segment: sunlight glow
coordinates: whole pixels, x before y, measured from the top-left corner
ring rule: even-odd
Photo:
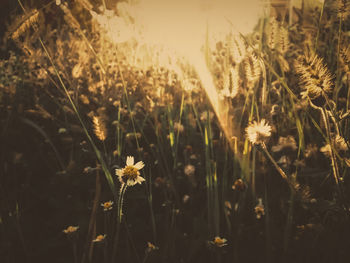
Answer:
[[[240,136],[232,130],[233,124],[228,122],[226,105],[219,101],[218,91],[214,84],[205,56],[206,50],[213,48],[218,41],[224,39],[229,34],[246,34],[252,32],[263,12],[262,0],[187,0],[142,0],[117,3],[115,11],[107,10],[99,14],[92,11],[92,15],[102,27],[106,30],[108,35],[114,43],[123,43],[136,40],[137,44],[134,61],[141,61],[150,60],[149,65],[156,63],[174,70],[181,76],[181,71],[177,65],[177,61],[186,60],[195,70],[209,98],[223,130],[229,142],[232,136]],[[147,49],[157,50],[157,56],[150,56],[146,57]]]

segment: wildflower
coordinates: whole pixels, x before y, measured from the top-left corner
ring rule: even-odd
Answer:
[[[190,157],[191,160],[197,160],[197,155],[195,154],[191,154]]]
[[[277,161],[277,165],[278,163],[281,167],[286,168],[291,165],[291,161],[289,157],[285,155],[284,155]]]
[[[166,185],[166,183],[165,179],[161,177],[157,177],[155,180],[154,184],[156,185],[154,186],[158,188]]]
[[[190,145],[186,145],[185,147],[185,151],[191,153],[193,151],[193,147]]]
[[[194,175],[195,171],[195,166],[194,166],[190,164],[189,164],[185,166],[184,171],[185,175],[190,176]]]
[[[200,118],[201,121],[205,122],[207,121],[208,113],[207,111],[205,111],[201,113]],[[214,113],[211,111],[209,111],[209,119],[212,120],[214,117]]]
[[[130,141],[130,140],[134,139],[136,140],[140,139],[142,135],[140,134],[142,133],[138,133],[138,132],[136,133],[127,133],[126,135],[126,139]]]
[[[112,208],[114,202],[112,201],[108,201],[101,204],[101,207],[102,205],[104,211],[107,211],[112,210],[113,206]]]
[[[259,122],[257,122],[255,121],[246,128],[246,133],[249,140],[252,144],[260,144],[266,142],[266,141],[271,135],[271,126],[269,125],[268,124],[265,119],[263,119]]]
[[[105,233],[104,235],[101,234],[97,236],[93,241],[93,242],[97,243],[95,242],[100,242],[104,241],[104,240],[106,237]]]
[[[123,184],[127,184],[127,186],[133,186],[138,183],[141,184],[141,183],[146,180],[144,178],[140,176],[140,174],[139,170],[140,170],[144,167],[144,163],[141,161],[137,162],[134,166],[134,157],[130,156],[128,156],[126,161],[126,165],[124,168],[120,169],[116,169],[116,174],[119,178],[119,181]]]
[[[234,205],[234,211],[237,212],[239,207],[239,203],[237,201]]]
[[[67,130],[64,128],[59,128],[58,133],[61,134],[67,133]]]
[[[75,233],[79,228],[79,226],[68,226],[67,228],[63,230],[64,233],[69,235],[70,234]]]
[[[198,80],[194,79],[186,79],[182,81],[182,85],[185,91],[189,92],[190,94],[190,92],[199,90],[198,84]]]
[[[230,209],[228,210],[232,210],[232,206],[230,201],[225,201],[224,205],[225,203],[225,208]]]
[[[258,200],[258,204],[256,205],[254,209],[256,216],[257,219],[259,219],[263,216],[265,215],[264,204],[263,206],[262,200],[260,197]]]
[[[83,104],[88,105],[90,104],[90,100],[89,99],[86,95],[82,94],[79,96],[79,97]]]
[[[315,158],[318,152],[318,147],[316,145],[312,144],[308,144],[305,150],[305,158],[309,159],[314,158]]]
[[[242,179],[237,179],[232,186],[233,191],[234,190],[243,191],[245,190],[247,186],[246,185]]]
[[[273,106],[272,104],[271,110],[270,112],[271,116],[277,116],[281,111],[281,109],[279,105],[275,104]]]
[[[189,201],[190,197],[189,195],[184,195],[183,198],[183,203],[187,203]]]
[[[174,124],[174,130],[177,132],[182,133],[184,131],[184,127],[181,123],[177,122],[175,123]]]
[[[296,142],[294,138],[295,137],[288,135],[290,136],[284,137],[279,137],[279,139],[278,144],[272,147],[271,150],[274,152],[282,152],[280,151],[288,152],[292,152],[296,150],[297,149]]]
[[[226,241],[227,242],[228,241],[224,238],[220,238],[219,236],[216,236],[213,241],[210,241],[210,245],[211,244],[215,246],[220,248],[227,245]]]
[[[338,135],[336,135],[336,136],[333,140],[334,145],[334,149],[338,152],[344,152],[348,150],[348,147],[346,142],[344,138]],[[330,144],[326,144],[326,145],[320,148],[320,150],[325,156],[330,157],[331,155],[331,148]]]
[[[146,253],[150,253],[151,252],[159,249],[159,248],[150,242],[147,242],[147,244]]]

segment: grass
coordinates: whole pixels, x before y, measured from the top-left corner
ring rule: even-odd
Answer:
[[[18,0],[23,16],[9,17],[9,31],[4,46],[4,57],[0,61],[1,154],[0,199],[0,256],[6,262],[32,261],[117,262],[265,262],[346,262],[350,257],[347,247],[349,239],[349,169],[350,165],[349,136],[349,75],[350,55],[347,46],[350,23],[347,11],[338,16],[333,15],[340,11],[329,0],[316,7],[295,11],[300,18],[287,26],[283,19],[276,20],[267,16],[261,18],[255,30],[249,34],[228,33],[221,39],[212,40],[209,24],[204,25],[206,38],[201,48],[210,76],[203,76],[204,72],[195,72],[199,67],[176,53],[169,53],[155,44],[149,45],[136,35],[129,41],[114,42],[84,0],[59,6],[47,3],[34,9],[25,6]],[[125,165],[128,155],[144,163],[145,168],[132,170],[133,165]],[[201,79],[212,79],[217,93],[208,95],[210,83],[201,83]],[[114,202],[110,211],[100,205],[109,200]],[[215,95],[219,96],[220,107],[212,107]],[[116,175],[116,169],[126,168],[122,177]],[[135,178],[145,178],[144,182],[133,185]],[[80,226],[70,232],[63,232],[69,226]],[[53,22],[43,22],[55,13]],[[126,15],[119,10],[119,18],[126,19]],[[113,28],[113,20],[108,20],[108,28]],[[109,5],[103,1],[103,11]]]

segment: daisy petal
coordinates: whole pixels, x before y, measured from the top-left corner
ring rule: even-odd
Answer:
[[[127,182],[127,186],[134,186],[136,183],[136,181],[132,180],[128,180]]]
[[[118,176],[122,176],[123,174],[123,169],[116,169],[116,175]]]
[[[127,156],[126,164],[127,166],[131,166],[134,165],[134,157],[132,156]]]
[[[143,162],[141,161],[137,162],[134,166],[135,168],[139,170],[143,168],[145,166]]]
[[[138,176],[136,180],[136,183],[140,184],[146,180],[142,177],[140,176]]]

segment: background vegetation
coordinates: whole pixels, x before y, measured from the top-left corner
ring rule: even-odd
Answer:
[[[0,257],[2,262],[112,262],[190,262],[348,262],[350,256],[348,247],[350,235],[349,209],[350,73],[349,21],[350,3],[345,0],[322,2],[312,8],[294,8],[292,22],[286,17],[262,17],[254,32],[248,35],[230,34],[213,45],[204,44],[206,62],[213,78],[221,104],[227,107],[225,123],[231,123],[235,129],[234,136],[227,138],[213,109],[195,68],[185,60],[176,61],[176,67],[158,62],[159,49],[146,48],[143,62],[135,55],[136,41],[116,43],[110,39],[93,14],[105,14],[99,7],[102,3],[79,0],[8,4],[15,11],[6,18],[7,25],[3,35],[0,65],[0,150]],[[134,156],[135,162],[144,161],[145,167],[139,171],[146,182],[127,188],[121,201],[121,185],[115,170],[124,168],[128,156]],[[113,201],[112,210],[105,203],[109,200]],[[76,230],[67,226],[80,226]]]

